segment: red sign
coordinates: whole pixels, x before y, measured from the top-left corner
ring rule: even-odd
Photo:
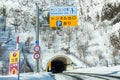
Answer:
[[[10,64],[10,66],[9,70],[10,68],[9,73],[11,75],[16,74],[17,76],[18,72],[18,63],[12,63],[14,64]]]
[[[33,59],[39,60],[40,58],[40,53],[34,53],[33,57],[35,58]]]
[[[40,46],[35,46],[34,49],[35,52],[39,52],[40,50]]]

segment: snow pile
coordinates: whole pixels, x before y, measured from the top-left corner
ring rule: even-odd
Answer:
[[[110,67],[106,67],[102,66],[104,67],[99,67],[87,68],[75,69],[77,70],[70,71],[68,72],[72,72],[85,73],[90,73],[101,74],[112,75],[116,76],[120,76],[120,66]]]
[[[54,76],[50,73],[22,73],[24,74],[20,74],[20,80],[54,80]],[[7,75],[9,76],[0,76],[0,80],[18,80],[18,76],[16,75],[11,75],[13,76],[9,75],[11,76]]]

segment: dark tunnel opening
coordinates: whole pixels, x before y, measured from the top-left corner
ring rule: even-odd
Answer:
[[[54,73],[62,73],[65,69],[66,71],[66,65],[63,61],[59,60],[55,60],[51,62],[51,72]]]

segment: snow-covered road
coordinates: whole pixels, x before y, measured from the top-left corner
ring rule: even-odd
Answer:
[[[45,74],[47,73],[43,74],[45,73],[40,74],[38,73],[34,74],[33,72],[33,74],[29,73],[25,74],[27,73],[23,74],[20,76],[20,80],[120,80],[120,77],[105,76],[103,75],[87,74],[81,74],[77,73],[77,74],[70,73],[66,74],[67,73],[63,74],[65,73],[61,74],[63,73],[56,74],[52,75],[54,74]],[[13,75],[15,76],[0,76],[0,80],[18,80],[18,76],[16,75],[17,76]]]
[[[55,80],[78,80],[74,78],[73,77],[62,74],[55,74]]]
[[[59,74],[55,74],[55,80],[120,80],[120,77],[107,75],[96,74],[86,73],[63,73]]]
[[[28,73],[21,73],[20,76],[20,80],[120,80],[120,65],[116,66],[110,67],[99,67],[85,68],[75,69],[71,71],[65,71],[62,73],[53,74],[50,72],[46,72],[34,73],[36,72]],[[5,76],[1,75],[0,76],[0,80],[18,80],[18,76],[16,75],[6,75],[8,76],[4,75]]]

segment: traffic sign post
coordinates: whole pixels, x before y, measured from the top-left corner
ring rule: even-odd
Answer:
[[[39,8],[37,2],[36,5],[36,45],[39,45]],[[39,61],[40,60],[36,60],[36,72],[40,72]],[[37,50],[37,49],[36,48],[36,50]],[[40,64],[40,66],[41,66],[41,65]]]
[[[20,76],[20,54],[18,49],[19,45],[19,37],[17,35],[16,40],[16,50],[11,52],[10,51],[10,56],[9,69],[9,74],[12,75],[18,75],[18,80],[19,80]]]

